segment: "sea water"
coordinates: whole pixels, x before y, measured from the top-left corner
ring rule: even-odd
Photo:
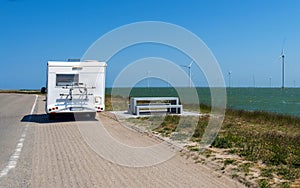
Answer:
[[[250,111],[263,111],[296,116],[300,116],[300,88],[287,88],[283,89],[279,88],[226,88],[227,100],[227,108],[247,110]],[[178,93],[187,93],[191,92],[191,88],[169,88],[152,87],[148,88],[114,88],[112,94],[112,88],[106,88],[106,94],[111,94],[123,96],[128,97],[157,97],[178,96]],[[211,105],[211,95],[210,88],[200,87],[196,88],[200,103]]]

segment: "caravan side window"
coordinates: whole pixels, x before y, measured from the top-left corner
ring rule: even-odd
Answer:
[[[67,86],[78,85],[79,79],[79,75],[77,74],[56,74],[56,86]]]

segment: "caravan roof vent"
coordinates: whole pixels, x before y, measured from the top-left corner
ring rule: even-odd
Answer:
[[[78,59],[74,58],[76,59],[71,58],[73,59],[68,59],[68,62],[80,62],[80,59],[76,58]]]

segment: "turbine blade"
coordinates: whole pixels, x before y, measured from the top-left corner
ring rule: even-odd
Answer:
[[[275,63],[277,63],[282,57],[282,55],[281,55],[277,57],[273,60],[272,64]]]
[[[283,40],[282,45],[282,49],[281,47],[282,51],[281,49],[281,55],[284,55],[284,48],[286,40],[286,36]]]
[[[282,49],[284,49],[285,44],[286,40],[286,36],[283,40],[282,45]]]

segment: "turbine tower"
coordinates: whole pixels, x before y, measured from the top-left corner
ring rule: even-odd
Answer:
[[[191,67],[193,63],[193,61],[190,61],[192,62],[188,65],[182,65],[180,66],[188,68],[189,72],[189,86],[191,89],[192,85],[192,81],[191,78],[192,80],[191,75]]]

